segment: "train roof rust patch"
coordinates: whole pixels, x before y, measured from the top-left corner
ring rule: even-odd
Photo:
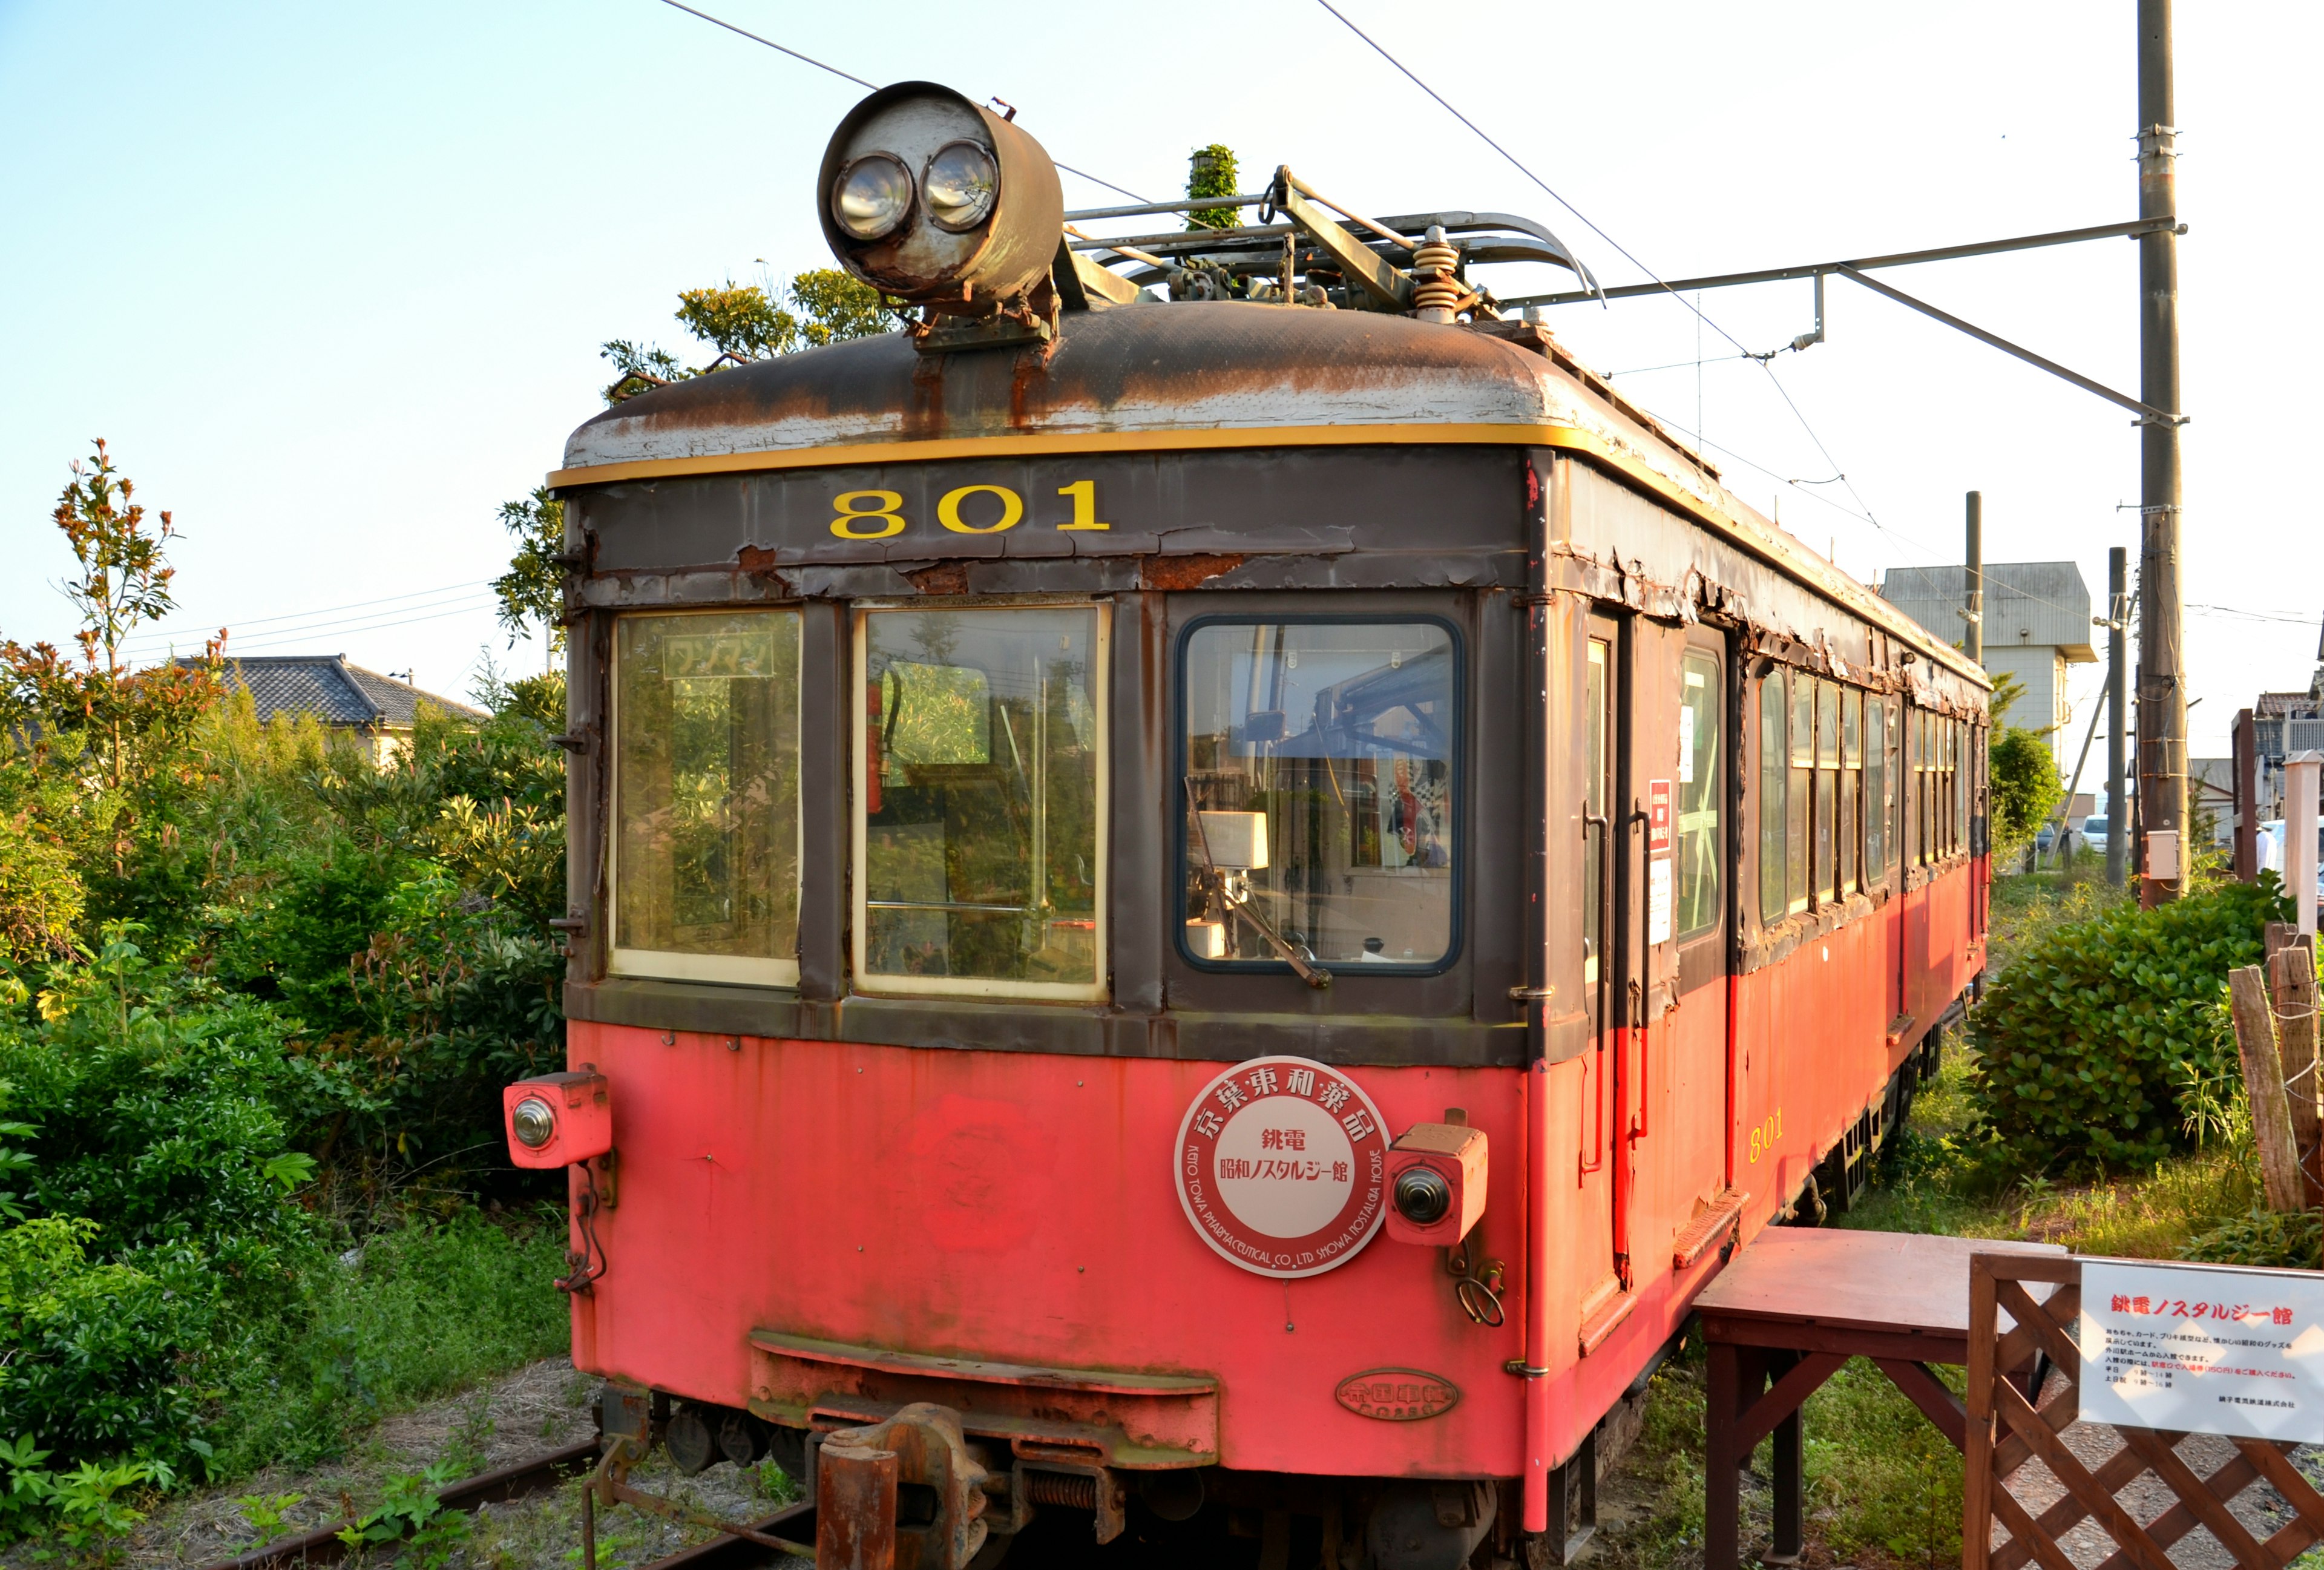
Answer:
[[[1550,447],[1582,455],[1710,527],[1975,683],[1986,684],[1982,670],[1726,489],[1716,470],[1530,325],[1499,324],[1485,332],[1390,315],[1225,302],[1138,305],[1077,314],[1046,364],[1034,350],[920,356],[902,334],[882,335],[754,363],[658,389],[603,411],[573,432],[551,485],[566,487],[681,476],[1046,453],[1422,444]]]
[[[1477,334],[1394,316],[1220,302],[1125,308],[1077,315],[1053,357],[1010,351],[920,356],[900,334],[866,338],[760,362],[659,389],[604,411],[574,432],[565,453],[568,471],[669,459],[873,444],[1070,433],[1124,433],[1192,427],[1268,428],[1288,425],[1434,422],[1536,423],[1544,417],[1538,356]]]

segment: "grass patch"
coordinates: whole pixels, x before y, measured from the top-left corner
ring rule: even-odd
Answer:
[[[414,1219],[308,1271],[274,1323],[253,1327],[235,1358],[222,1400],[227,1440],[217,1459],[220,1474],[235,1477],[272,1464],[306,1464],[337,1455],[350,1433],[390,1413],[567,1348],[567,1300],[549,1284],[564,1268],[562,1216],[547,1209],[504,1223],[466,1210],[445,1221]]]

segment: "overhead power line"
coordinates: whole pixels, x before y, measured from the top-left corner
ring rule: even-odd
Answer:
[[[662,0],[662,3],[867,89],[876,90],[877,84],[687,5],[679,0]],[[1052,162],[1060,170],[1142,203],[1150,199],[1052,158]]]
[[[1723,338],[1740,354],[1757,360],[1752,351],[1607,232],[1334,5],[1331,0],[1317,0],[1318,4],[1398,71],[1638,271],[1646,274],[1660,291],[1686,308],[1699,321]],[[1881,523],[1765,360],[1759,360],[1760,367],[1833,473],[1833,481],[1843,485],[1857,503],[1868,522],[1902,545],[1907,542]]]
[[[220,619],[218,623],[232,628],[260,627],[383,605],[398,605],[410,601],[484,588],[495,580],[488,578],[468,581],[364,601],[309,609],[263,617]],[[128,641],[131,644],[173,642],[184,634],[175,631],[159,631],[136,634]]]

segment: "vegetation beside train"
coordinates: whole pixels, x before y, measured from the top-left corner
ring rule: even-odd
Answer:
[[[563,906],[563,756],[547,738],[562,719],[561,679],[487,680],[482,725],[424,716],[407,754],[388,769],[311,723],[260,725],[247,699],[225,696],[216,645],[194,664],[134,668],[124,653],[130,633],[174,609],[168,515],[151,522],[102,448],[67,485],[55,516],[79,568],[65,590],[84,614],[77,649],[0,645],[0,1531],[104,1535],[142,1491],[328,1453],[350,1427],[387,1408],[564,1344],[563,1303],[540,1288],[561,1259],[562,1230],[497,1158],[498,1085],[561,1062],[560,956],[544,921]]]

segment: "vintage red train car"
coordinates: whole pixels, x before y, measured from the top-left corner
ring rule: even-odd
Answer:
[[[610,1149],[573,1168],[575,1361],[635,1393],[687,1465],[775,1449],[853,1532],[899,1535],[901,1564],[988,1565],[1050,1535],[1330,1570],[1561,1562],[1582,1521],[1597,1432],[1681,1327],[1694,1293],[1758,1228],[1853,1196],[1875,1141],[1983,960],[1985,679],[1976,666],[1738,501],[1701,458],[1468,280],[1462,216],[1342,223],[1284,171],[1259,224],[1173,249],[1059,241],[1056,177],[1029,135],[944,89],[915,83],[875,94],[844,124],[823,166],[826,232],[851,269],[927,313],[912,328],[726,370],[620,402],[577,430],[552,482],[565,499],[570,620],[570,1068],[547,1112],[512,1096],[512,1150],[574,1107],[610,1108]],[[1501,242],[1546,254],[1546,232],[1498,218]]]

